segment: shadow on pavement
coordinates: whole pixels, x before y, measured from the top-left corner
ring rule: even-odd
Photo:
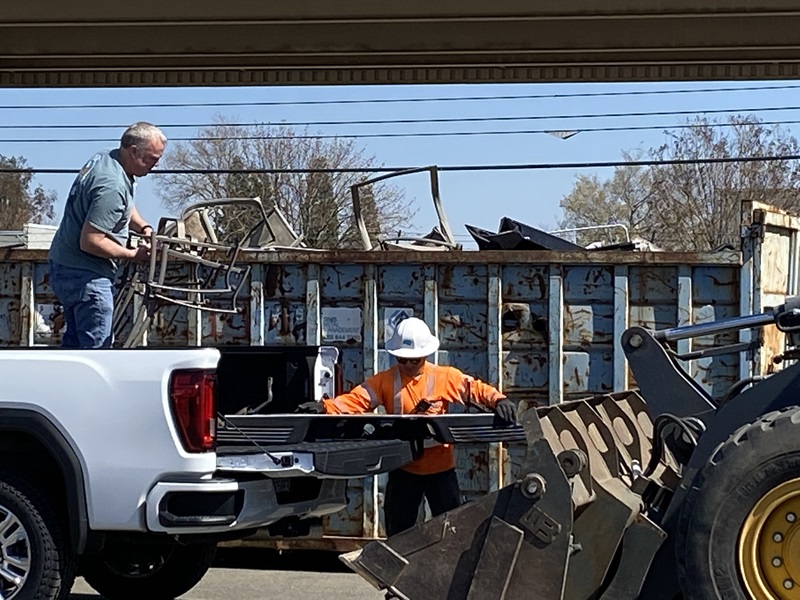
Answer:
[[[217,553],[213,568],[297,571],[307,571],[331,573],[353,573],[338,558],[339,554],[331,551],[315,551],[311,550],[281,551],[253,548],[220,548]]]
[[[353,573],[345,565],[338,560],[338,553],[330,551],[313,551],[309,550],[293,551],[281,551],[253,548],[219,548],[212,569],[218,568],[267,571],[271,570],[328,573]],[[68,600],[103,600],[99,595],[80,593],[71,593]]]

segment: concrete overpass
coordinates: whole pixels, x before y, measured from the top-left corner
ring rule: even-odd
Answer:
[[[47,0],[5,1],[0,18],[0,87],[166,86],[506,82],[560,81],[564,82],[800,78],[800,4],[795,0],[480,0],[293,0],[287,3],[264,0],[218,0],[111,2],[107,0]]]

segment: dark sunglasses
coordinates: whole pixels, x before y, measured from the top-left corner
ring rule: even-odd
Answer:
[[[420,358],[403,358],[397,357],[396,359],[399,364],[409,364],[418,363],[424,360],[424,357]]]

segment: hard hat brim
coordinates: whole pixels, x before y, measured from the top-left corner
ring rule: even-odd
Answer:
[[[393,356],[403,358],[423,358],[432,355],[439,349],[440,343],[438,339],[434,337],[428,344],[420,348],[410,348],[388,349],[386,350]]]

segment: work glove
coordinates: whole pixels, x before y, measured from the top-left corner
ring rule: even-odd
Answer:
[[[311,401],[311,402],[302,403],[295,409],[295,413],[316,414],[324,414],[325,412],[324,406],[322,402]]]
[[[510,399],[503,399],[498,401],[495,407],[495,411],[498,417],[509,424],[516,424],[516,406]]]

